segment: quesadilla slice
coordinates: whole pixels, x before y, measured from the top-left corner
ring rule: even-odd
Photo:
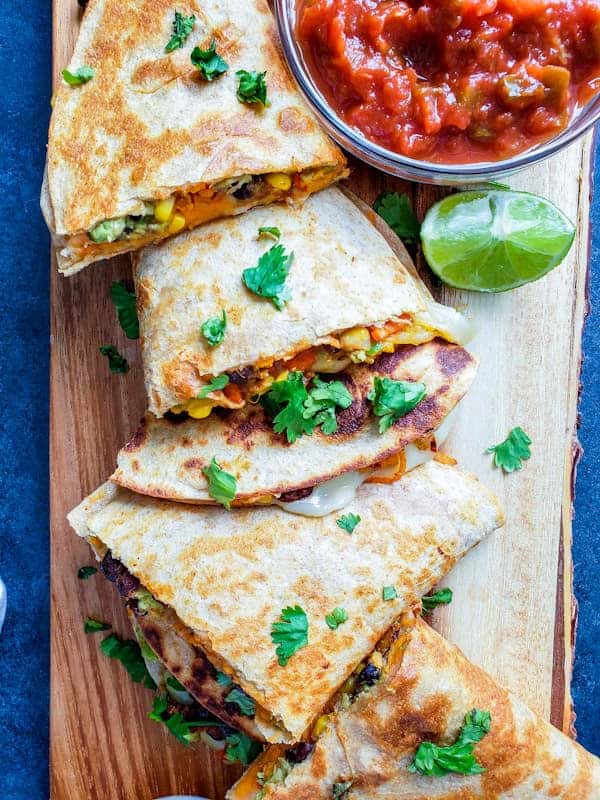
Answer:
[[[393,482],[410,469],[436,456],[451,426],[457,404],[469,388],[476,371],[476,360],[460,346],[437,339],[419,346],[401,345],[391,354],[378,355],[372,364],[352,364],[336,376],[351,394],[351,404],[337,414],[337,431],[327,435],[318,427],[312,435],[300,436],[291,447],[285,434],[274,432],[273,420],[261,404],[249,404],[240,409],[215,411],[206,420],[198,421],[185,414],[169,414],[159,420],[149,413],[132,439],[118,454],[118,467],[110,479],[134,491],[164,499],[203,504],[214,504],[205,472],[214,457],[222,469],[237,479],[234,505],[277,503],[287,510],[312,515],[324,515],[345,506],[363,481]],[[422,401],[383,432],[379,432],[379,421],[368,398],[373,391],[376,378],[420,384],[426,388]]]
[[[438,337],[463,345],[471,335],[471,326],[458,312],[435,302],[421,281],[412,274],[413,266],[404,248],[398,242],[399,259],[384,237],[357,206],[338,189],[331,188],[309,198],[302,208],[277,205],[254,209],[238,219],[213,222],[159,246],[147,248],[136,256],[135,278],[144,372],[150,412],[159,418],[169,410],[205,419],[214,407],[239,408],[262,397],[276,381],[300,372],[307,378],[313,375],[334,375],[354,363],[372,364],[380,353],[392,354],[403,344],[422,344]],[[264,238],[264,230],[276,236],[278,244]]]
[[[215,693],[221,672],[230,678],[234,688],[250,699],[240,707],[264,740],[291,742],[302,737],[335,691],[344,683],[398,616],[415,605],[470,547],[504,522],[497,500],[476,479],[448,466],[429,461],[392,486],[363,485],[349,511],[355,515],[352,530],[336,515],[313,519],[291,515],[274,507],[228,512],[222,509],[169,503],[129,492],[108,482],[68,515],[74,530],[89,541],[100,558],[117,560],[144,592],[128,599],[151,647],[161,656],[160,630],[149,636],[142,623],[145,610],[155,602],[177,617],[185,640],[195,648],[184,657],[196,659],[196,650],[204,665],[193,674],[208,676],[208,690]],[[208,703],[196,684],[186,684],[185,674],[172,663],[168,667],[201,703]],[[396,597],[384,601],[382,587],[394,585]],[[210,710],[222,717],[217,702]],[[228,693],[223,702],[235,702]]]
[[[71,62],[56,95],[50,124],[46,180],[42,192],[42,206],[57,247],[59,269],[68,276],[94,261],[137,249],[219,217],[236,215],[258,204],[301,200],[348,173],[341,151],[325,136],[293,82],[282,57],[272,14],[265,0],[186,0],[180,3],[141,3],[136,0],[89,0]]]
[[[380,678],[369,687],[361,686],[344,708],[340,706],[328,714],[316,735],[299,750],[272,747],[259,757],[227,795],[228,800],[420,800],[548,800],[553,797],[571,800],[598,800],[600,796],[600,761],[539,717],[429,627],[422,619],[415,618],[412,629],[407,618],[403,629],[397,631],[380,669]]]

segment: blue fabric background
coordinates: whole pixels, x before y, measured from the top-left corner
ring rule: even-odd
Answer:
[[[0,639],[0,751],[5,766],[0,770],[0,799],[5,800],[43,800],[47,799],[49,591],[48,586],[48,462],[48,354],[49,332],[48,291],[48,237],[38,209],[38,196],[43,167],[49,104],[51,13],[49,0],[32,0],[22,4],[9,0],[0,0],[0,73],[3,77],[0,101],[0,217],[3,231],[0,241],[0,572],[8,586],[9,606],[6,624]],[[600,754],[600,596],[597,583],[600,575],[596,499],[600,485],[599,433],[596,425],[600,404],[600,385],[596,377],[600,352],[599,312],[593,308],[585,331],[581,439],[586,452],[579,469],[575,524],[575,585],[580,604],[579,629],[573,688],[581,743]],[[600,226],[596,223],[592,255],[591,299],[593,306],[600,302]],[[593,220],[600,223],[600,196],[596,198]]]

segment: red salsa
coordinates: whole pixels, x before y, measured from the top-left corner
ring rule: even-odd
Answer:
[[[340,117],[375,143],[406,156],[444,163],[462,163],[502,159],[523,151],[551,137],[564,128],[573,114],[600,90],[600,0],[382,0],[299,0],[297,35],[314,80]]]

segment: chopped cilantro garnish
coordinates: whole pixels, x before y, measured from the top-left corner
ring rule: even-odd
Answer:
[[[236,732],[226,736],[225,760],[229,762],[239,762],[246,765],[253,761],[262,750],[261,746],[258,742],[251,739],[246,735],[240,732]]]
[[[198,46],[194,48],[191,54],[191,62],[198,69],[200,73],[207,81],[211,81],[216,77],[227,72],[229,66],[223,58],[216,53],[216,41],[213,39],[208,50],[203,50]]]
[[[219,391],[229,384],[229,376],[223,374],[213,378],[208,384],[201,389],[197,397],[200,399],[204,399],[211,393],[215,391]]]
[[[398,381],[386,378],[375,377],[373,390],[367,395],[373,406],[373,410],[376,416],[380,417],[379,424],[379,432],[382,433],[388,430],[392,424],[415,408],[426,396],[426,385],[420,382]]]
[[[389,601],[393,600],[397,598],[397,591],[394,585],[383,586],[382,595],[382,599],[385,601]]]
[[[518,470],[522,469],[522,462],[530,458],[531,452],[530,446],[532,442],[529,436],[525,433],[521,427],[515,427],[510,432],[507,438],[499,444],[487,448],[486,453],[494,453],[494,462],[497,467],[501,467],[505,472],[509,473]]]
[[[280,621],[273,623],[271,633],[272,642],[277,644],[276,652],[279,664],[285,666],[293,654],[308,644],[308,620],[305,612],[299,605],[292,607],[287,607],[282,610],[280,616]]]
[[[340,607],[336,607],[330,614],[326,615],[325,620],[329,628],[333,630],[337,629],[337,627],[348,620],[348,615],[345,609]]]
[[[95,74],[95,70],[88,66],[84,65],[76,69],[74,73],[70,72],[67,68],[62,70],[62,76],[66,83],[72,86],[78,86],[86,83],[92,79]]]
[[[258,227],[258,234],[259,238],[264,236],[272,238],[278,241],[281,236],[281,233],[279,227],[263,227]]]
[[[205,467],[202,471],[208,482],[208,491],[210,496],[217,502],[221,504],[228,510],[230,510],[230,505],[235,496],[237,489],[237,481],[235,477],[222,469],[213,457],[209,467]]]
[[[138,643],[133,640],[122,640],[116,634],[112,633],[103,640],[100,646],[102,653],[112,659],[120,661],[127,671],[134,682],[141,683],[147,688],[155,690],[156,686],[148,671],[140,650]]]
[[[428,613],[438,606],[441,605],[446,605],[452,602],[453,592],[448,586],[439,590],[431,595],[422,597],[422,614],[424,615]]]
[[[336,412],[337,408],[348,408],[352,402],[352,396],[341,381],[326,382],[315,376],[312,388],[307,389],[301,372],[292,372],[283,380],[274,382],[269,390],[261,399],[261,403],[267,412],[273,419],[275,433],[285,432],[289,443],[293,443],[302,435],[312,435],[316,427],[320,426],[323,433],[328,436],[337,431],[337,423]]]
[[[84,631],[86,634],[99,632],[111,629],[111,625],[98,620],[93,618],[88,617],[84,623]]]
[[[255,701],[240,689],[236,687],[229,692],[225,698],[225,702],[237,705],[242,715],[251,717],[254,716],[256,709]]]
[[[253,71],[240,70],[235,73],[239,80],[237,92],[237,98],[241,103],[250,104],[259,104],[264,107],[268,105],[267,97],[266,72],[261,73]]]
[[[358,524],[361,520],[361,517],[358,515],[353,513],[349,513],[344,515],[336,520],[336,524],[342,529],[346,531],[348,534],[352,534]]]
[[[219,685],[225,687],[231,685],[232,679],[226,674],[216,669],[216,680]]]
[[[168,713],[168,700],[166,695],[156,695],[153,702],[153,709],[148,713],[148,717],[155,722],[164,724],[171,733],[177,738],[179,742],[188,747],[199,740],[199,733],[194,731],[194,728],[200,728],[210,726],[214,724],[220,724],[216,719],[214,722],[205,720],[192,721],[187,721],[180,712],[173,714]]]
[[[418,241],[420,230],[420,225],[411,206],[408,195],[395,192],[381,194],[375,201],[373,207],[376,212],[402,240],[409,243]]]
[[[172,24],[173,28],[173,35],[165,47],[165,51],[168,52],[181,48],[192,31],[195,23],[195,16],[186,17],[178,11],[175,11],[174,20]]]
[[[102,355],[106,356],[108,359],[109,368],[111,372],[125,374],[129,371],[129,365],[125,357],[120,354],[114,345],[103,345],[99,349]]]
[[[289,291],[284,285],[290,269],[294,253],[287,254],[283,245],[274,245],[260,257],[256,267],[248,268],[243,271],[243,282],[250,291],[259,296],[271,300],[277,309],[281,311],[283,307],[291,298]]]
[[[86,580],[98,572],[97,568],[92,566],[84,566],[79,569],[77,575],[79,580]]]
[[[418,772],[424,775],[435,776],[441,776],[451,773],[474,775],[484,773],[485,769],[477,760],[473,751],[473,744],[479,742],[489,732],[491,725],[491,712],[474,709],[466,715],[464,723],[456,743],[446,746],[440,746],[428,741],[421,742],[417,750],[413,761],[408,768],[410,772]]]
[[[165,682],[167,687],[168,687],[174,691],[179,692],[187,692],[186,688],[179,682],[175,676],[169,674],[166,678]]]
[[[332,789],[332,800],[347,800],[349,793],[349,791],[352,785],[352,781],[334,782]]]
[[[220,344],[223,340],[225,335],[227,324],[227,318],[226,311],[223,309],[221,317],[214,317],[210,318],[203,323],[201,327],[201,334],[207,341],[212,348]]]
[[[128,290],[123,282],[113,281],[110,287],[110,296],[117,312],[119,322],[128,339],[135,339],[139,338],[139,323],[136,306],[136,295]]]

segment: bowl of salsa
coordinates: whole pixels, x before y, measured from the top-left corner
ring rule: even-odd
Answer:
[[[505,175],[554,153],[587,130],[600,116],[600,0],[276,0],[277,18],[284,50],[295,78],[329,133],[352,154],[392,174],[428,182],[446,183],[483,180]]]

